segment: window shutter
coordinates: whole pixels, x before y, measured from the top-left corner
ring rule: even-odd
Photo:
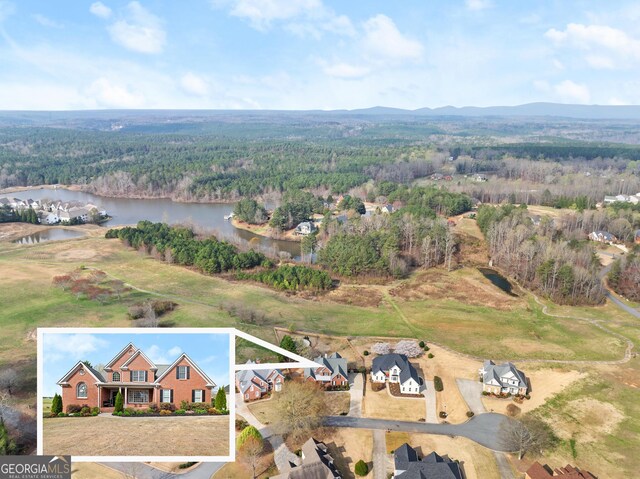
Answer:
[[[188,379],[190,379],[190,366],[186,366],[187,378]]]
[[[176,379],[179,379],[179,366],[177,366],[176,369]]]
[[[202,390],[202,402],[205,403],[206,403],[206,390]]]
[[[195,402],[195,390],[192,390],[192,396],[191,401],[192,403]]]
[[[133,382],[133,371],[129,371],[130,378],[130,382]]]
[[[170,392],[170,402],[173,403],[173,389],[171,389]]]
[[[148,371],[145,370],[144,379],[145,382],[148,382]]]

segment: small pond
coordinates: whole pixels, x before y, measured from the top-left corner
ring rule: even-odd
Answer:
[[[509,280],[496,271],[492,269],[488,268],[478,268],[479,271],[493,284],[511,296],[517,297],[518,295],[513,292],[513,285],[509,281]]]
[[[85,235],[82,232],[64,229],[51,228],[43,231],[24,236],[12,241],[13,243],[24,244],[34,244],[51,241],[63,240],[81,237]]]

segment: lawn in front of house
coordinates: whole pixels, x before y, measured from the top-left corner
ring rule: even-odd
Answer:
[[[277,419],[277,413],[275,407],[275,403],[273,399],[263,400],[248,404],[248,408],[261,423],[265,425],[273,424]],[[328,415],[340,415],[348,412],[350,403],[350,392],[325,392],[324,396],[328,409]],[[276,395],[279,393],[273,393]]]
[[[93,416],[91,417],[45,418],[43,422],[43,446],[44,454],[57,455],[91,456],[227,456],[229,452],[229,416],[134,417],[124,418],[109,416]]]
[[[370,378],[367,378],[365,395],[363,399],[362,411],[364,417],[386,419],[390,419],[408,421],[415,421],[424,420],[426,415],[426,401],[424,397],[420,398],[400,398],[391,396],[387,391],[386,387],[380,391],[373,391],[371,384]]]

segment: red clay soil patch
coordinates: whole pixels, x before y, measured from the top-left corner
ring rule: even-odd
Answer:
[[[324,298],[337,303],[361,307],[379,307],[383,297],[382,293],[376,289],[363,286],[340,286],[340,287],[327,293]]]
[[[423,396],[419,394],[404,394],[400,392],[400,385],[397,383],[390,383],[389,385],[389,389],[392,396],[398,397],[413,398],[422,398]]]
[[[510,310],[520,302],[518,298],[510,297],[483,279],[472,276],[466,277],[459,275],[450,274],[442,270],[433,269],[426,271],[420,272],[412,279],[403,283],[389,291],[390,295],[408,301],[449,299],[475,306],[484,306],[502,310]]]

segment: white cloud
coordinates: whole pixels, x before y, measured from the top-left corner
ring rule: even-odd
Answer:
[[[547,92],[551,91],[551,87],[549,83],[545,80],[535,80],[533,83],[535,89],[542,92]]]
[[[121,18],[107,28],[113,41],[118,44],[130,50],[142,53],[155,54],[162,52],[166,42],[166,34],[163,28],[161,20],[142,6],[139,2],[134,1],[127,4],[125,18]]]
[[[191,72],[188,72],[181,77],[180,82],[181,86],[187,93],[198,96],[206,96],[209,91],[209,87],[207,81],[202,77]]]
[[[60,29],[65,27],[60,23],[55,21],[41,14],[37,14],[33,15],[34,20],[41,25],[47,27]]]
[[[230,2],[230,15],[248,20],[253,28],[264,31],[270,28],[272,22],[282,20],[289,20],[298,17],[311,15],[315,12],[320,12],[323,6],[321,0],[233,0]]]
[[[571,23],[563,30],[549,29],[544,36],[559,46],[566,46],[586,52],[585,60],[591,67],[601,69],[608,69],[626,65],[630,61],[640,61],[640,40],[635,39],[622,30],[604,25],[587,25]]]
[[[137,108],[142,106],[145,100],[143,95],[132,92],[125,86],[115,83],[106,77],[102,77],[92,82],[86,91],[87,95],[92,96],[99,106],[111,108]]]
[[[71,359],[76,361],[87,359],[87,355],[104,348],[110,344],[107,341],[91,334],[46,334],[44,337],[44,348],[45,358],[50,361],[57,361],[65,359]]]
[[[340,78],[351,79],[356,78],[360,78],[367,75],[371,70],[367,67],[354,65],[346,63],[334,63],[336,64],[326,65],[323,68],[324,73],[329,76]]]
[[[591,97],[589,89],[586,85],[576,83],[570,80],[564,80],[554,86],[554,90],[560,99],[561,101],[569,103],[578,103],[585,104],[590,102]]]
[[[490,0],[466,0],[465,3],[466,7],[470,10],[474,11],[478,11],[486,9],[493,7],[493,2]]]
[[[110,18],[112,12],[111,8],[110,8],[101,2],[97,1],[91,5],[89,10],[92,14],[101,18],[106,19]]]
[[[10,16],[15,12],[15,5],[12,3],[8,1],[0,0],[0,23],[7,19]]]
[[[557,59],[553,59],[552,62],[552,66],[553,64],[554,68],[561,71],[565,69],[564,64],[560,61]]]
[[[181,347],[175,346],[166,351],[156,345],[152,345],[144,351],[147,357],[156,364],[170,364],[177,359],[177,358],[182,351]]]
[[[421,59],[423,52],[423,46],[419,41],[408,38],[399,31],[392,19],[383,14],[379,14],[367,20],[364,24],[365,36],[363,41],[364,46],[370,57],[379,59],[381,62],[394,61],[411,60],[415,61]]]

